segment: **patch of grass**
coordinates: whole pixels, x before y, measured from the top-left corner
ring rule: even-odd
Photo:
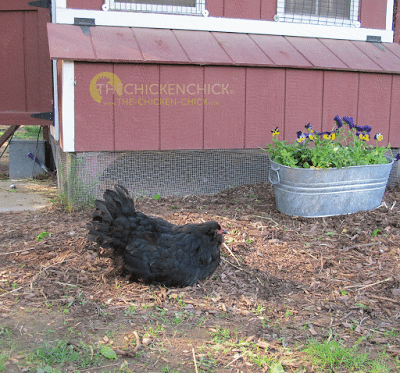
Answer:
[[[4,363],[7,358],[7,355],[3,353],[1,353],[0,356],[0,372],[5,372],[6,370],[6,365]]]
[[[38,134],[40,130],[40,126],[21,126],[14,134],[13,138],[16,139],[36,139]],[[4,134],[7,128],[3,127],[4,128],[0,128],[0,136]]]
[[[218,343],[222,343],[228,341],[231,337],[231,332],[229,329],[223,328],[218,327],[216,330],[211,332],[213,342]]]
[[[45,342],[29,354],[28,362],[32,364],[39,364],[42,369],[49,367],[61,368],[68,363],[73,363],[78,368],[83,368],[92,366],[101,363],[103,360],[99,351],[94,352],[93,347],[82,344],[78,347],[65,341],[57,341],[54,345],[50,345]]]
[[[344,346],[342,342],[334,340],[328,340],[322,343],[312,339],[303,351],[310,356],[312,363],[318,367],[323,369],[328,368],[333,372],[342,372],[344,368],[346,372],[358,372],[381,373],[388,373],[392,372],[392,369],[388,367],[387,363],[392,358],[382,353],[378,359],[369,359],[369,353],[360,351],[359,346],[360,341],[349,348]]]

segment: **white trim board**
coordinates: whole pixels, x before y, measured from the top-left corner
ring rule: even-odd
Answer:
[[[376,36],[380,36],[383,42],[393,43],[393,30],[387,30],[319,25],[302,24],[257,20],[240,19],[178,15],[145,13],[72,9],[67,9],[56,7],[56,17],[57,23],[68,24],[74,24],[74,18],[94,18],[96,26],[112,26],[133,27],[188,30],[244,33],[307,37],[366,41],[367,35]]]
[[[64,152],[75,152],[75,112],[74,108],[75,104],[75,83],[74,66],[74,62],[70,61],[63,61],[62,64],[62,133],[62,148]]]
[[[392,30],[393,24],[393,18],[394,4],[394,0],[387,0],[387,4],[386,19],[386,30]]]

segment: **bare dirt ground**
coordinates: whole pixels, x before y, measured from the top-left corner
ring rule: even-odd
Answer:
[[[176,224],[217,220],[229,231],[222,252],[222,263],[212,277],[191,287],[179,289],[130,283],[124,273],[114,273],[110,256],[87,239],[87,226],[92,211],[66,212],[57,203],[35,212],[0,213],[0,371],[13,372],[308,372],[326,371],[345,372],[399,372],[400,298],[400,213],[399,188],[386,191],[382,206],[372,211],[330,218],[308,219],[287,216],[276,210],[271,185],[236,187],[212,196],[195,196],[137,200],[137,209],[149,214],[162,216]],[[343,365],[321,367],[303,351],[312,338],[322,342],[339,341],[349,349],[356,344],[358,353],[367,351],[370,359],[383,359],[387,370],[357,369]],[[82,362],[77,358],[49,364],[37,351],[44,346],[48,349],[63,340],[68,351],[83,356],[87,352],[90,358]],[[109,347],[115,354],[106,359],[103,347]],[[47,193],[42,181],[38,193]],[[50,182],[49,191],[55,186]]]

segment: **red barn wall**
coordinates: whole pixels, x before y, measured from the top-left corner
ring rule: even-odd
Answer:
[[[272,21],[277,9],[277,4],[276,0],[207,0],[206,6],[210,16],[219,17],[264,20]],[[387,0],[362,0],[360,3],[360,17],[361,27],[367,28],[386,29],[386,4]],[[105,1],[102,0],[67,0],[67,7],[77,9],[89,9],[100,10]]]
[[[400,147],[400,110],[397,104],[400,99],[400,76],[392,74],[298,69],[219,66],[89,63],[75,62],[75,151],[112,151],[221,148],[234,149],[263,147],[271,141],[271,131],[278,125],[285,139],[292,141],[296,138],[296,131],[304,129],[304,125],[310,122],[315,130],[332,130],[334,115],[353,117],[358,125],[371,125],[374,133],[382,132],[386,143],[390,141],[392,147]],[[96,102],[89,88],[93,78],[100,90],[101,102]],[[110,75],[118,84],[113,86]],[[109,73],[106,78],[101,73]]]

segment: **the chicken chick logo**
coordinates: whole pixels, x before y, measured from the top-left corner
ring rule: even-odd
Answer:
[[[100,104],[102,100],[101,90],[99,88],[98,83],[97,85],[98,80],[103,79],[109,79],[109,81],[105,83],[109,85],[110,85],[114,91],[115,92],[117,92],[121,97],[122,92],[118,92],[118,91],[117,87],[121,87],[122,83],[120,79],[114,73],[108,72],[102,72],[93,77],[93,78],[90,83],[90,93],[92,97],[96,102]]]

